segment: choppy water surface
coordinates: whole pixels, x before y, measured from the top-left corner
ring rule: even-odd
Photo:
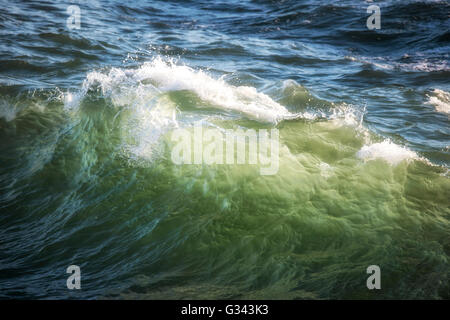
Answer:
[[[0,19],[0,298],[263,298],[267,299],[352,298],[373,299],[396,298],[450,298],[450,197],[449,168],[450,66],[449,1],[375,1],[381,7],[381,30],[367,30],[367,8],[373,1],[207,1],[74,1],[1,1]],[[190,128],[201,120],[204,126],[225,129],[278,129],[280,134],[279,173],[264,177],[255,165],[175,165],[171,160],[171,132],[176,128]],[[66,268],[74,263],[82,268],[82,290],[69,291],[66,286]],[[380,265],[383,289],[369,291],[366,286],[368,265]],[[70,3],[81,8],[81,28],[69,30],[66,23]]]

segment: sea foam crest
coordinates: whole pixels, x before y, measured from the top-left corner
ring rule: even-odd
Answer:
[[[405,147],[400,146],[394,143],[389,140],[384,140],[383,142],[370,144],[364,146],[357,152],[357,156],[365,161],[379,159],[383,159],[390,164],[395,165],[405,160],[419,159],[419,156],[414,152],[410,150]]]
[[[206,72],[183,65],[157,57],[151,61],[143,64],[137,68],[111,68],[107,70],[96,70],[88,73],[80,91],[76,93],[67,93],[65,99],[65,106],[68,110],[77,108],[85,96],[89,94],[100,95],[109,99],[114,106],[131,111],[127,113],[126,123],[123,123],[124,133],[128,140],[124,142],[124,148],[129,157],[138,159],[143,158],[148,159],[153,157],[157,151],[159,137],[172,128],[186,125],[191,125],[192,119],[197,122],[199,117],[207,122],[212,115],[199,115],[193,118],[186,117],[180,111],[167,93],[184,90],[195,93],[198,97],[214,108],[233,112],[254,120],[276,124],[280,121],[302,119],[310,120],[323,119],[337,121],[340,125],[361,126],[362,115],[356,112],[353,106],[345,104],[331,104],[332,108],[326,111],[314,110],[297,113],[290,112],[286,107],[275,101],[267,95],[250,86],[234,86],[227,83],[222,78],[216,79]],[[290,85],[299,85],[291,80]]]
[[[222,79],[215,79],[204,72],[200,70],[195,70],[187,66],[177,65],[172,62],[166,63],[159,57],[137,69],[134,75],[138,81],[150,80],[157,88],[163,92],[186,90],[191,91],[196,93],[200,99],[210,102],[214,106],[221,109],[242,113],[249,117],[263,121],[272,122],[276,122],[292,115],[286,108],[273,100],[265,94],[257,91],[255,88],[247,86],[240,86],[236,87],[228,84]]]
[[[234,112],[255,120],[263,122],[276,123],[283,120],[300,119],[314,120],[322,118],[333,119],[340,118],[344,119],[346,124],[350,124],[349,119],[355,116],[353,107],[348,105],[336,105],[331,112],[323,112],[319,110],[312,110],[296,113],[290,112],[286,107],[275,101],[265,93],[259,92],[256,88],[248,86],[234,86],[227,83],[222,78],[216,79],[205,72],[183,65],[179,65],[171,60],[165,61],[159,56],[150,61],[145,63],[136,69],[112,68],[108,71],[93,71],[88,74],[83,84],[82,90],[76,94],[69,94],[65,104],[67,108],[74,108],[92,87],[98,87],[102,95],[109,97],[114,105],[133,107],[147,104],[147,108],[151,105],[150,101],[167,92],[186,90],[194,93],[202,100],[209,103],[212,107],[222,110]]]
[[[434,89],[428,96],[428,103],[434,106],[435,110],[438,112],[448,114],[450,115],[450,93],[447,92],[443,90],[438,89]]]

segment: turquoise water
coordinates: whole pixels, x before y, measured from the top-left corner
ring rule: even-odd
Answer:
[[[75,299],[417,299],[450,299],[450,219],[449,144],[450,86],[448,1],[376,1],[381,9],[381,30],[369,31],[366,26],[368,2],[343,0],[332,4],[322,1],[138,1],[131,4],[105,1],[76,1],[81,10],[80,29],[67,29],[66,1],[22,1],[2,5],[0,31],[0,298]],[[260,165],[179,165],[171,161],[172,133],[179,129],[193,130],[200,122],[205,129],[277,129],[279,133],[279,168],[275,175],[260,175]],[[366,268],[371,265],[381,266],[381,290],[368,290]],[[67,290],[68,265],[81,267],[81,290]]]

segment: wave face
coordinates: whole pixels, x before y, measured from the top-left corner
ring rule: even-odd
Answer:
[[[450,284],[449,75],[448,1],[376,1],[381,8],[381,30],[368,31],[366,25],[368,3],[313,1],[138,1],[131,3],[101,0],[81,2],[81,29],[67,29],[66,1],[24,1],[2,6],[0,24],[0,298],[241,299],[326,299],[450,299]],[[261,175],[259,165],[178,165],[171,161],[172,135],[178,128],[191,132],[200,122],[205,129],[277,129],[279,133],[279,168],[276,175]],[[67,266],[75,264],[82,268],[82,291],[67,291]],[[380,265],[383,290],[366,290],[366,268],[371,265]]]

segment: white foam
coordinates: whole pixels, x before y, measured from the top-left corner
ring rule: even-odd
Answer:
[[[441,113],[450,114],[450,93],[447,92],[443,90],[438,89],[434,89],[430,95],[428,95],[428,103],[434,106],[434,107],[436,111]]]
[[[238,112],[259,120],[271,122],[276,122],[291,115],[287,109],[283,106],[274,101],[264,93],[258,92],[255,88],[247,86],[240,86],[236,87],[228,84],[221,79],[215,79],[200,70],[197,71],[189,67],[177,65],[171,62],[167,63],[158,58],[151,62],[146,63],[137,70],[135,75],[137,79],[141,81],[150,79],[158,89],[164,92],[182,90],[188,90],[196,93],[200,99],[207,101],[211,103],[218,108]]]
[[[369,64],[374,66],[380,69],[389,70],[393,70],[398,69],[411,72],[429,72],[450,71],[450,66],[446,60],[441,60],[435,59],[431,60],[427,59],[419,59],[420,55],[414,55],[417,61],[405,62],[396,62],[393,58],[379,57],[360,57],[346,56],[345,58],[351,61],[358,62],[365,64]],[[404,57],[411,57],[407,53]]]
[[[212,106],[220,109],[238,112],[255,119],[263,121],[276,123],[280,120],[294,116],[283,106],[273,100],[264,93],[258,92],[255,88],[247,86],[240,86],[236,87],[228,84],[221,79],[215,79],[201,70],[195,70],[185,65],[177,65],[171,61],[167,62],[158,57],[152,61],[145,63],[137,69],[128,69],[113,68],[107,73],[95,71],[89,73],[83,85],[84,92],[94,85],[99,85],[102,93],[111,97],[114,104],[126,104],[131,99],[142,99],[154,97],[156,93],[161,93],[175,91],[186,90],[196,93],[199,98],[212,104]],[[136,85],[142,90],[136,96]]]
[[[324,162],[319,163],[320,175],[325,178],[328,178],[332,176],[334,168],[333,168],[328,164]]]
[[[357,156],[362,159],[366,161],[378,159],[383,159],[389,163],[395,165],[403,161],[413,159],[419,159],[419,156],[414,152],[404,147],[398,145],[386,139],[385,141],[364,146],[357,152]]]
[[[282,120],[295,119],[305,119],[312,120],[323,118],[333,120],[338,118],[343,119],[345,124],[355,124],[355,108],[344,104],[337,105],[331,111],[325,112],[318,110],[312,110],[299,113],[291,113],[287,108],[275,101],[267,95],[249,86],[233,86],[227,83],[222,79],[216,79],[201,70],[196,70],[184,65],[178,65],[171,61],[163,61],[159,56],[151,61],[145,63],[137,69],[112,68],[108,71],[93,71],[88,74],[83,84],[83,88],[79,94],[72,94],[65,102],[66,108],[73,108],[88,91],[93,88],[98,88],[104,96],[109,97],[116,106],[125,106],[132,107],[148,103],[162,93],[184,90],[193,92],[201,99],[211,104],[211,106],[222,110],[233,111],[258,121],[276,123]],[[358,115],[358,119],[362,118]]]

